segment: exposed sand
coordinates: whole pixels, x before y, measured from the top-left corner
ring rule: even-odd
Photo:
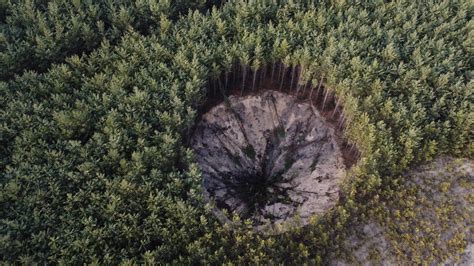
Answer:
[[[256,95],[240,97],[230,96],[228,102],[219,104],[203,115],[195,130],[191,143],[203,175],[205,192],[205,196],[214,199],[220,208],[235,212],[254,221],[259,226],[284,222],[296,215],[300,216],[302,224],[306,224],[312,215],[324,213],[338,202],[340,182],[345,175],[345,167],[339,147],[335,140],[334,130],[328,126],[316,109],[306,102],[299,102],[295,97],[282,93],[268,90]],[[235,186],[241,184],[242,178],[254,178],[259,175],[276,181],[270,192],[279,194],[251,213],[252,206],[247,206],[247,201],[236,193]],[[216,209],[217,215],[221,219],[226,219],[220,209]]]
[[[351,229],[351,233],[345,241],[345,258],[333,258],[329,265],[406,265],[415,264],[413,254],[417,255],[417,260],[427,263],[428,259],[432,260],[429,265],[474,265],[474,237],[473,233],[474,213],[474,207],[472,203],[474,192],[474,165],[471,159],[457,159],[445,156],[441,156],[432,162],[415,168],[407,173],[404,188],[417,187],[418,195],[414,206],[409,208],[417,214],[412,220],[401,220],[402,223],[409,222],[408,231],[397,223],[401,222],[389,219],[392,229],[373,221],[364,224],[354,225]],[[431,244],[425,248],[421,243],[415,244],[410,244],[404,241],[401,235],[405,233]],[[404,211],[404,209],[391,202],[385,202],[390,213],[396,210]],[[461,238],[463,246],[452,245],[457,238]],[[436,251],[432,251],[427,247],[434,247]],[[395,249],[401,255],[397,257]]]

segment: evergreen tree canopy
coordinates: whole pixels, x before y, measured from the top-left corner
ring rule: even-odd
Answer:
[[[348,1],[320,1],[300,3],[296,1],[231,1],[221,4],[216,1],[17,1],[0,1],[0,180],[0,259],[14,264],[63,263],[67,264],[136,262],[161,263],[254,263],[310,261],[317,264],[325,262],[331,252],[336,252],[350,224],[368,215],[375,199],[393,194],[404,171],[439,154],[472,157],[473,102],[472,61],[473,56],[472,5],[469,1],[411,1],[355,3]],[[218,222],[202,198],[200,173],[186,140],[203,105],[212,95],[231,94],[231,79],[244,92],[256,89],[265,77],[271,77],[293,91],[308,91],[321,99],[338,98],[345,137],[359,152],[359,160],[350,170],[343,198],[335,209],[304,228],[296,228],[274,236],[256,234],[245,225],[232,229]]]

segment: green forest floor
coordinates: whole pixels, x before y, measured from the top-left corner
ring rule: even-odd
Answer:
[[[429,164],[418,167],[406,174],[406,182],[402,185],[405,196],[394,196],[389,200],[382,203],[384,209],[379,211],[385,214],[383,219],[379,219],[380,215],[370,218],[368,223],[353,226],[349,235],[343,245],[346,250],[347,258],[333,258],[330,264],[339,265],[367,264],[380,265],[392,265],[412,261],[417,261],[421,263],[432,261],[436,264],[451,265],[455,263],[461,265],[471,265],[474,261],[474,238],[473,233],[474,211],[474,184],[473,161],[468,159],[457,159],[445,156],[438,158]],[[448,254],[456,254],[454,257]]]

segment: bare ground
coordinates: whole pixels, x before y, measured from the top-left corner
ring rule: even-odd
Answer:
[[[194,132],[191,144],[197,156],[197,161],[202,170],[207,196],[215,200],[218,207],[251,219],[259,226],[285,222],[297,215],[304,225],[312,215],[323,213],[336,204],[339,196],[339,185],[345,174],[346,166],[334,131],[316,109],[306,102],[299,101],[296,97],[275,91],[267,90],[254,95],[228,97],[228,101],[215,106],[203,115]],[[264,204],[257,205],[245,199],[256,195],[245,193],[255,185],[255,178],[266,178],[269,194],[274,194],[266,198]],[[217,217],[224,217],[219,212]]]
[[[406,182],[402,187],[408,190],[416,188],[417,198],[408,204],[408,200],[394,198],[392,202],[386,202],[388,217],[383,221],[374,218],[368,223],[354,226],[351,233],[345,242],[346,258],[333,258],[330,265],[404,265],[408,264],[455,265],[474,265],[474,238],[473,234],[474,212],[474,186],[473,161],[466,159],[457,159],[443,156],[426,165],[415,168],[406,175]],[[403,214],[411,214],[413,218],[405,218]]]

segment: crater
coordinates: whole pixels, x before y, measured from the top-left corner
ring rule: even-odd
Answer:
[[[254,225],[259,227],[282,223],[298,217],[302,225],[307,224],[312,216],[322,214],[334,206],[339,198],[339,188],[346,171],[343,156],[337,141],[334,130],[325,120],[314,106],[308,102],[298,100],[295,96],[272,90],[266,90],[254,95],[240,96],[231,96],[205,113],[198,122],[191,140],[191,145],[194,151],[203,176],[204,195],[209,200],[216,201],[215,215],[223,222],[229,221],[229,215],[235,212],[241,217],[252,221]]]

